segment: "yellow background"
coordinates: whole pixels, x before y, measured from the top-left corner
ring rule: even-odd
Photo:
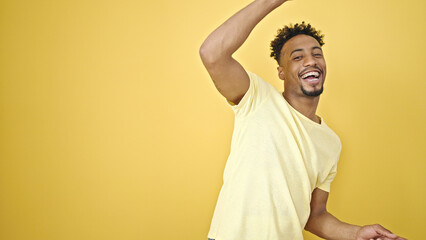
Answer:
[[[2,0],[0,4],[0,240],[7,240],[94,240],[98,239],[205,240],[222,181],[223,170],[229,150],[233,125],[233,113],[214,87],[198,56],[198,48],[210,32],[249,1],[212,0],[208,1],[181,0],[177,1],[22,1]],[[269,44],[279,27],[292,22],[308,21],[325,33],[325,55],[328,66],[328,74],[318,113],[341,137],[343,148],[338,174],[333,184],[328,206],[329,211],[342,220],[355,224],[380,223],[395,232],[410,239],[423,239],[423,228],[426,222],[426,152],[425,148],[426,96],[426,78],[424,73],[426,62],[426,2],[421,0],[405,1],[376,0],[340,1],[297,0],[286,3],[260,23],[236,57],[247,69],[256,73],[282,91],[282,83],[276,76],[276,64],[269,56]],[[319,239],[306,232],[306,240]]]

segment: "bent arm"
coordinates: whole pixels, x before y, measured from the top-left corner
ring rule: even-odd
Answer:
[[[387,240],[391,239],[396,240],[407,240],[392,233],[379,224],[360,226],[353,225],[342,222],[326,211],[326,205],[329,193],[317,188],[313,191],[310,205],[311,207],[311,213],[304,229],[320,237],[331,240],[369,240],[374,239]]]
[[[227,99],[236,104],[239,102],[249,88],[249,77],[244,69],[231,55],[244,43],[255,26],[268,14],[273,10],[283,4],[287,0],[256,0],[235,14],[209,35],[200,48],[200,56],[216,87],[221,94]]]
[[[353,240],[357,239],[357,234],[361,227],[359,226],[349,224],[342,222],[328,212],[325,211],[313,217],[310,217],[304,229],[322,238],[332,240]]]
[[[356,239],[358,232],[362,227],[349,224],[342,222],[332,215],[326,210],[326,205],[328,198],[329,193],[322,190],[316,188],[312,194],[311,205],[311,211],[310,216],[306,225],[304,229],[322,238],[333,240],[333,239],[346,240],[352,240]]]

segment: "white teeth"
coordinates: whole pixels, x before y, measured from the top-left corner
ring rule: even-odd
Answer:
[[[313,76],[317,78],[319,77],[319,73],[314,71],[306,73],[300,77],[305,78],[306,78],[310,76]]]

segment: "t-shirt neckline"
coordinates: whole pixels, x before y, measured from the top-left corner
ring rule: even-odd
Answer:
[[[323,120],[320,116],[316,115],[319,118],[320,122],[321,123],[318,123],[310,119],[301,113],[292,106],[291,105],[283,96],[282,98],[289,107],[297,113],[295,114],[297,114],[302,118],[314,125],[321,126],[325,125]]]

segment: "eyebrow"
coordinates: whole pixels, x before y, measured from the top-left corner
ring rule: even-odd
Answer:
[[[297,49],[293,50],[290,54],[290,56],[294,53],[298,51],[303,51],[303,49]],[[322,51],[322,48],[318,47],[319,46],[314,46],[314,48],[313,46],[311,50],[318,49]]]

